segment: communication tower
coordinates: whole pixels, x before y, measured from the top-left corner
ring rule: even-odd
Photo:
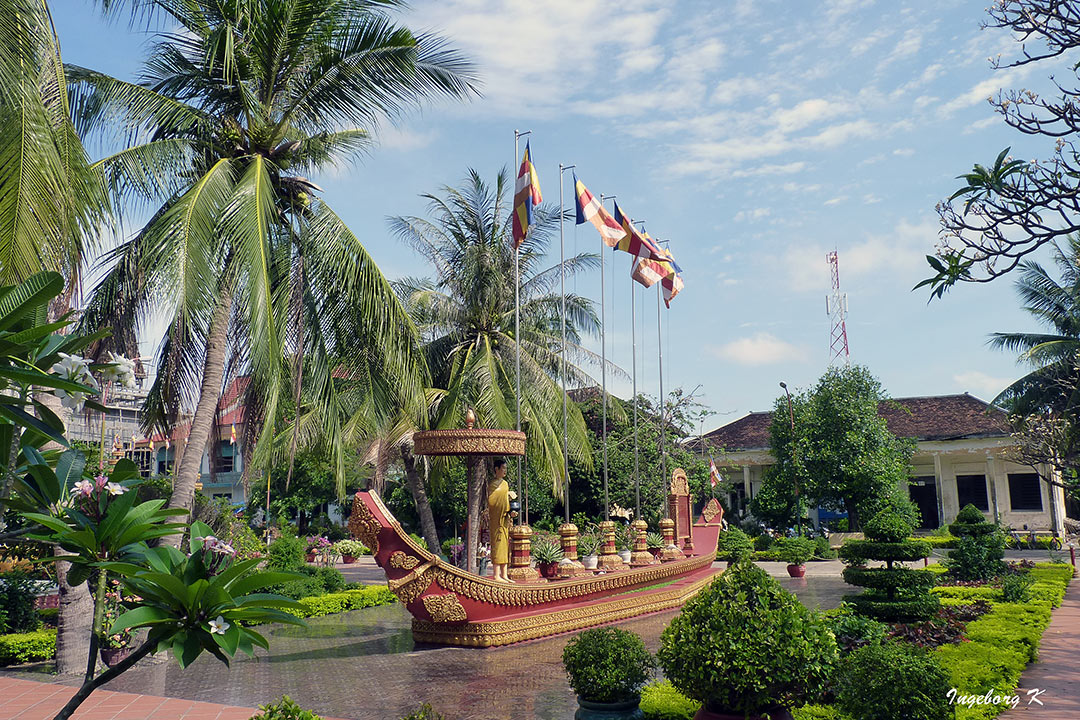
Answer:
[[[837,252],[835,250],[827,254],[827,260],[830,266],[831,274],[832,294],[826,298],[826,309],[831,321],[830,346],[830,364],[841,358],[846,365],[849,361],[849,349],[846,329],[847,295],[840,292],[840,287]]]

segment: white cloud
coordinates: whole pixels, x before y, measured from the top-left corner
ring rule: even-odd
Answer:
[[[840,204],[847,200],[849,196],[843,195],[831,198],[822,203],[826,206],[835,206]]]
[[[791,108],[777,111],[773,116],[773,121],[782,132],[790,133],[827,119],[850,112],[849,107],[846,103],[840,101],[821,98],[813,98],[801,102]]]
[[[1032,71],[1033,66],[1028,65],[1004,70],[996,71],[993,76],[976,84],[940,107],[940,112],[943,117],[948,117],[962,109],[986,102],[988,98],[994,97],[1003,88],[1015,87],[1016,83],[1026,77]]]
[[[991,400],[1015,380],[1014,379],[993,377],[981,371],[975,370],[971,370],[953,375],[953,381],[959,385],[962,390],[970,392],[978,397],[987,401]]]
[[[806,353],[797,346],[782,340],[767,332],[760,332],[748,337],[737,339],[717,348],[710,348],[711,353],[719,358],[746,366],[759,366],[791,361],[802,361]]]
[[[438,132],[434,130],[423,132],[416,132],[403,128],[389,126],[377,132],[377,139],[382,149],[388,149],[410,151],[425,148],[432,144],[438,138]]]
[[[893,156],[900,156],[905,157],[913,155],[915,151],[911,148],[899,148],[892,151]]]
[[[771,214],[771,210],[768,208],[754,208],[747,210],[740,210],[734,217],[734,221],[739,222],[747,220],[756,220],[764,218]]]
[[[994,115],[974,122],[968,125],[963,131],[964,134],[970,134],[986,128],[1000,124],[1002,121],[1000,117],[996,115]]]

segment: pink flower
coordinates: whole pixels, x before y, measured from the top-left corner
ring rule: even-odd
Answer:
[[[77,482],[72,489],[72,493],[73,493],[80,497],[88,497],[94,492],[94,486],[89,480],[82,480]]]

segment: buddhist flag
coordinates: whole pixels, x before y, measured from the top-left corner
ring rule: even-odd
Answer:
[[[170,450],[171,446],[170,440],[169,436],[166,436],[165,441],[165,447],[167,452]]]
[[[542,199],[537,172],[532,162],[530,146],[527,142],[521,165],[517,177],[515,187],[512,227],[513,246],[516,250],[524,240],[529,228],[533,223],[533,208],[541,203]]]
[[[577,178],[575,172],[574,176],[576,196],[576,224],[580,225],[590,221],[597,229],[604,243],[609,247],[615,247],[620,241],[625,233],[623,228]]]
[[[643,257],[639,257],[632,267],[631,275],[632,279],[641,284],[646,288],[650,288],[658,282],[662,280],[666,272],[662,263]]]
[[[710,481],[711,487],[716,488],[720,481],[720,475],[713,459],[710,456],[709,470],[710,468]]]
[[[659,263],[663,266],[665,273],[661,280],[665,305],[670,308],[670,303],[678,294],[683,289],[684,284],[681,278],[681,270],[671,254],[666,248],[663,252],[667,258],[667,262]]]
[[[230,444],[235,446],[236,440],[236,430],[235,423],[232,423],[231,427],[230,436]]]
[[[623,230],[623,235],[618,244],[614,246],[617,250],[625,251],[640,258],[647,258],[653,260],[663,260],[664,256],[661,251],[647,234],[636,230],[628,217],[624,215],[616,201],[615,206],[615,219]]]

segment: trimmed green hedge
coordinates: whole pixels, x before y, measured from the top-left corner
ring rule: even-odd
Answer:
[[[397,601],[396,597],[390,590],[383,586],[368,586],[364,588],[302,599],[298,602],[306,608],[305,612],[290,609],[285,611],[300,617],[318,617],[336,613],[393,603]]]
[[[55,655],[56,641],[56,631],[53,627],[31,632],[0,635],[0,665],[6,665],[31,662],[51,659]]]
[[[877,542],[869,540],[852,540],[846,541],[839,551],[840,557],[848,562],[857,563],[869,559],[885,561],[889,560],[910,562],[927,557],[931,552],[930,544],[921,539],[916,539],[895,543]]]
[[[937,583],[938,577],[935,573],[930,573],[926,571],[900,567],[890,569],[882,568],[848,567],[842,571],[842,577],[846,583],[863,587],[882,590],[891,589],[908,589],[921,592],[933,587]]]
[[[646,685],[642,690],[640,706],[646,720],[691,720],[701,706],[699,702],[686,697],[673,687],[670,681],[665,680]]]

